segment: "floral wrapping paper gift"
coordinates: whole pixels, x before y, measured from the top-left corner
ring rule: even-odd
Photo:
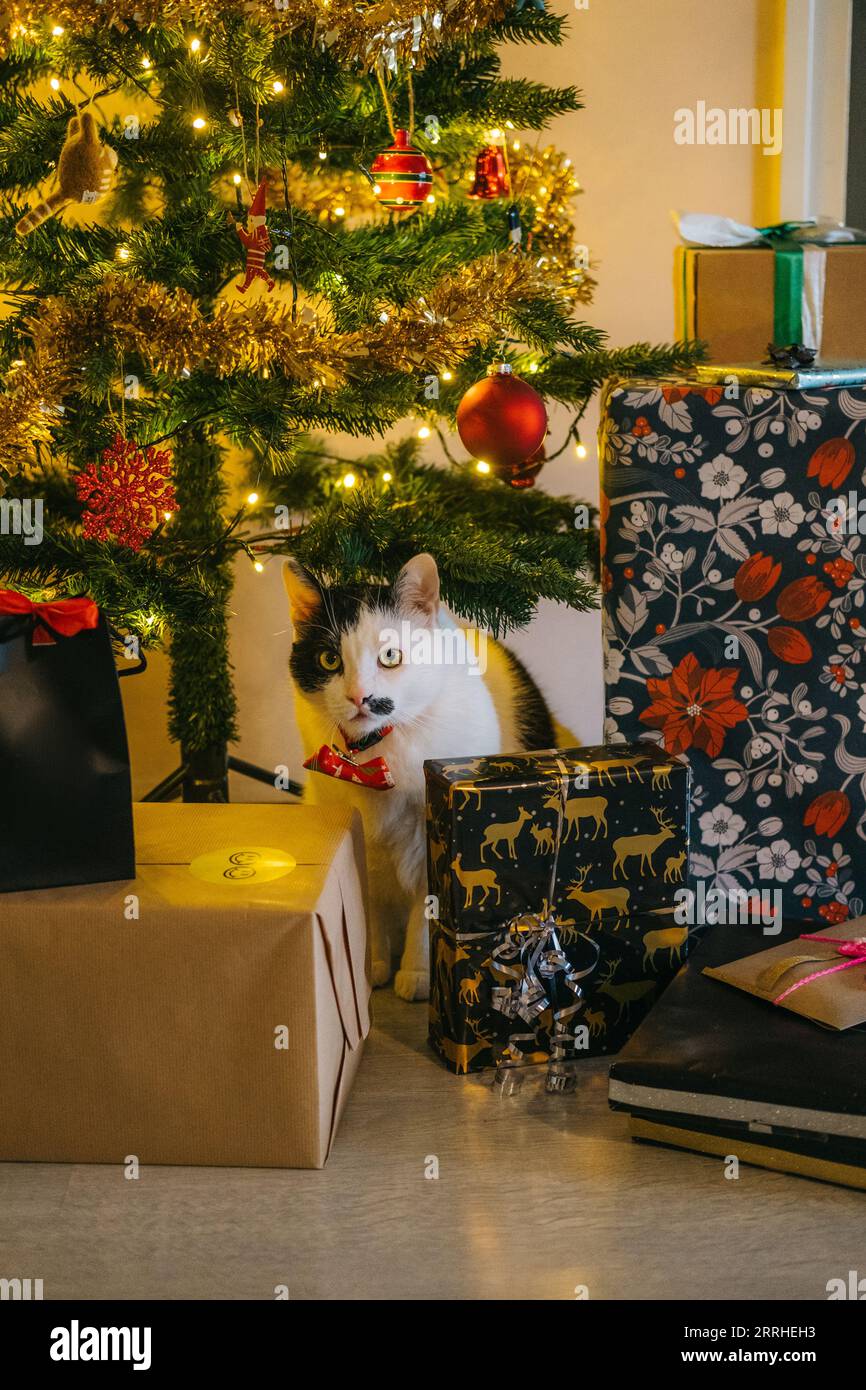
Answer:
[[[653,738],[670,752],[686,754],[693,768],[692,887],[751,895],[796,919],[831,925],[862,913],[866,880],[866,683],[864,590],[866,555],[858,525],[866,532],[866,388],[743,386],[733,368],[722,384],[615,381],[604,392],[601,429],[604,622],[607,741]]]

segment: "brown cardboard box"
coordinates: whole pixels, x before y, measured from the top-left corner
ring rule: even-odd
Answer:
[[[709,360],[721,363],[759,363],[767,357],[767,344],[774,340],[774,250],[767,248],[715,249],[677,246],[675,254],[676,333],[683,338],[700,338],[709,344]],[[826,255],[822,332],[819,360],[824,363],[866,360],[866,245],[823,247]]]
[[[266,805],[143,805],[136,806],[137,878],[131,881],[6,894],[0,902],[0,1159],[117,1163],[134,1154],[142,1164],[240,1165],[320,1168],[328,1156],[369,1027],[363,838],[357,814],[306,807]]]

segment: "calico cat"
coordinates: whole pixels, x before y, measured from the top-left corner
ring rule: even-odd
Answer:
[[[459,627],[440,603],[439,575],[432,555],[418,554],[403,567],[394,585],[347,590],[325,586],[292,560],[283,569],[294,628],[290,664],[296,695],[296,710],[306,757],[332,743],[344,748],[366,742],[370,746],[351,755],[361,764],[383,756],[393,777],[393,788],[379,790],[312,772],[307,793],[311,801],[355,804],[362,814],[368,848],[373,984],[382,985],[390,979],[392,947],[398,946],[398,930],[406,923],[405,943],[394,989],[403,999],[423,999],[428,995],[428,925],[423,912],[426,881],[424,760],[429,758],[470,757],[555,746],[554,729],[544,698],[518,659],[495,642],[485,643],[483,664],[476,659],[443,660],[440,653],[458,650]]]

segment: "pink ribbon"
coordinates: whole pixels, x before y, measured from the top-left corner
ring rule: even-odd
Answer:
[[[826,943],[839,947],[834,954],[851,958],[822,970],[816,971],[796,982],[776,997],[773,1002],[778,1005],[796,990],[826,975],[856,966],[866,966],[866,937],[857,938],[850,940],[839,938],[831,938],[818,934],[801,934],[801,939]]]

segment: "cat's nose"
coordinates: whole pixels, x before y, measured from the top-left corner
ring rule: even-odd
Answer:
[[[359,692],[347,692],[347,698],[355,705],[357,709],[361,710],[369,697],[364,695]]]

